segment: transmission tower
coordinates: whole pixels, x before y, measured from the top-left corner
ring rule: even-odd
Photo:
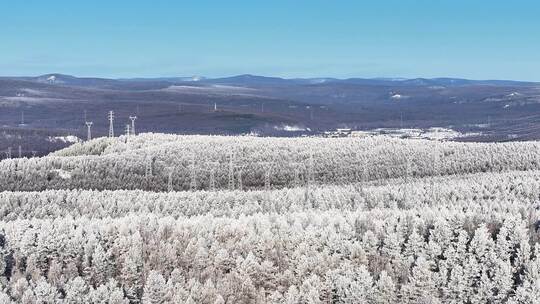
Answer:
[[[108,115],[109,123],[109,137],[114,137],[114,111],[109,111]]]
[[[190,189],[191,191],[195,191],[197,188],[196,172],[195,155],[193,155],[192,158],[192,160],[190,168],[190,180],[191,178],[190,185]]]
[[[89,142],[92,138],[91,132],[91,128],[93,124],[93,122],[88,122],[88,121],[85,123],[87,127],[87,139]]]
[[[268,191],[271,187],[271,169],[272,163],[270,162],[263,162],[264,172],[264,189]]]
[[[18,147],[18,158],[22,158],[22,148],[20,144]]]
[[[234,190],[235,185],[234,178],[234,155],[231,151],[229,154],[229,161],[228,178],[228,182],[229,190]]]
[[[405,159],[405,182],[408,183],[409,183],[410,176],[411,170],[410,165],[411,167],[409,157],[406,156]]]
[[[313,153],[310,153],[308,161],[307,170],[307,174],[305,185],[305,201],[308,201],[310,198],[310,184],[314,182],[314,177],[313,158]]]
[[[172,181],[173,169],[171,168],[169,169],[168,178],[168,182],[167,186],[168,192],[172,192],[173,190],[173,185]]]
[[[435,200],[435,179],[438,174],[438,164],[440,155],[434,148],[433,157],[433,173],[432,175],[430,184],[431,188],[431,199],[434,200]]]
[[[308,168],[308,182],[313,183],[315,182],[314,169],[313,153],[310,153],[309,157]]]
[[[216,186],[215,175],[216,167],[220,164],[216,162],[212,162],[208,165],[210,165],[209,187],[208,188],[212,191],[214,191]]]
[[[404,204],[407,204],[408,200],[409,190],[410,165],[409,159],[406,155],[405,164],[405,176],[404,178],[405,182],[403,186],[405,188],[403,189],[404,193],[403,196]]]
[[[129,116],[129,118],[131,121],[131,133],[132,135],[136,135],[135,126],[135,121],[137,118],[137,116]]]
[[[131,131],[130,124],[126,124],[125,131],[126,137],[129,137],[131,135]]]
[[[300,167],[299,163],[293,163],[292,165],[294,168],[293,185],[295,187],[299,187],[301,183],[300,178]]]
[[[268,168],[265,171],[265,190],[269,191],[271,187],[270,172],[270,167],[266,167]]]
[[[152,162],[153,162],[152,158],[149,157],[146,162],[145,173],[145,178],[147,179],[153,175],[152,168]]]
[[[368,166],[368,157],[366,156],[364,156],[363,159],[362,171],[361,180],[362,183],[366,183],[369,179]]]
[[[240,167],[237,172],[238,180],[238,190],[242,191],[243,190],[243,186],[242,175],[243,169]]]

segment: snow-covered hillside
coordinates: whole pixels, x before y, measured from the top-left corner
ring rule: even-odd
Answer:
[[[163,191],[171,187],[175,190],[204,189],[230,189],[241,185],[243,189],[261,189],[269,186],[275,188],[292,187],[304,180],[325,184],[346,183],[393,178],[459,174],[480,172],[540,169],[540,144],[533,142],[487,144],[467,143],[447,143],[424,140],[408,140],[388,138],[270,138],[211,136],[186,136],[155,134],[144,134],[135,137],[103,138],[77,144],[46,157],[38,158],[5,160],[0,163],[0,189],[13,191],[20,190],[28,191],[47,189],[137,189]],[[72,177],[67,179],[59,175],[58,169]]]
[[[385,138],[274,138],[187,136],[145,134],[137,136],[99,139],[73,145],[46,157],[1,161],[0,177],[0,268],[2,286],[0,300],[27,303],[464,303],[535,303],[540,293],[540,144],[533,142],[498,144],[461,143]]]

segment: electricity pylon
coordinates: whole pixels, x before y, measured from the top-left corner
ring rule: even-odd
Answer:
[[[190,180],[191,178],[190,185],[190,190],[193,191],[197,190],[196,170],[195,157],[193,154],[192,159],[192,160],[190,168]]]
[[[135,121],[137,118],[137,116],[129,116],[129,118],[131,121],[131,133],[132,135],[136,135],[135,126]]]
[[[108,115],[109,123],[109,137],[114,137],[114,111],[109,111]]]
[[[235,185],[234,178],[234,155],[231,151],[229,154],[229,161],[228,184],[229,190],[234,190]]]
[[[88,121],[85,123],[87,127],[87,139],[89,142],[92,138],[91,132],[91,128],[93,124],[93,122],[88,122]]]
[[[271,181],[270,170],[271,170],[270,166],[268,166],[265,171],[265,190],[270,190],[271,186]]]
[[[152,157],[147,157],[145,161],[145,165],[144,180],[145,185],[147,190],[151,190],[152,182],[153,171],[152,168],[153,164],[153,160]]]
[[[301,185],[300,176],[300,164],[298,163],[291,163],[291,165],[294,169],[293,182],[292,186],[294,187],[298,187]]]
[[[436,194],[435,187],[435,179],[438,174],[438,164],[440,156],[440,155],[436,149],[434,149],[433,156],[433,172],[432,176],[430,180],[431,192],[431,198],[434,202],[436,200],[435,198]]]
[[[264,189],[267,191],[271,189],[271,171],[272,163],[270,162],[262,162],[264,169]]]
[[[307,171],[305,183],[305,193],[304,198],[306,202],[310,199],[310,184],[315,182],[314,181],[314,176],[313,153],[310,152],[307,167]]]
[[[171,168],[169,168],[168,177],[168,182],[167,186],[168,192],[172,192],[173,190],[173,186],[172,179],[173,169]]]
[[[408,202],[409,198],[409,188],[411,168],[410,161],[408,156],[406,156],[405,163],[405,174],[404,178],[405,182],[403,188],[404,186],[404,198],[403,198],[405,206]]]
[[[243,171],[241,167],[240,167],[237,172],[238,180],[238,190],[242,191],[243,189],[242,173]]]
[[[212,191],[214,191],[216,186],[215,174],[216,168],[217,166],[218,168],[219,164],[218,162],[210,162],[209,164],[210,168],[209,175],[209,180],[208,189]]]
[[[145,173],[145,178],[148,178],[152,176],[153,175],[152,164],[153,159],[149,157],[146,162]]]

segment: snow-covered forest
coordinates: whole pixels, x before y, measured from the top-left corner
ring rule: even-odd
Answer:
[[[41,158],[11,159],[0,163],[0,244],[0,303],[381,303],[540,303],[540,144],[535,142],[484,144],[374,138],[263,138],[143,134],[136,136],[98,139],[75,145]]]
[[[186,136],[155,134],[145,134],[134,137],[102,138],[72,146],[46,157],[26,159],[13,159],[0,162],[0,190],[19,191],[38,191],[48,189],[94,189],[101,190],[138,189],[150,191],[183,190],[244,189],[259,189],[271,187],[296,187],[304,180],[326,184],[362,182],[392,178],[405,178],[462,174],[469,173],[540,169],[540,144],[536,142],[478,144],[474,143],[441,142],[422,140],[407,140],[378,137],[361,139],[339,138],[274,138],[206,136]]]

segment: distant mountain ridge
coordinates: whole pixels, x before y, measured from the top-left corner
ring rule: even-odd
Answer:
[[[540,84],[537,82],[506,80],[474,80],[459,78],[451,78],[447,77],[437,78],[351,78],[344,79],[322,77],[312,78],[284,78],[245,74],[228,77],[216,78],[209,78],[201,76],[182,77],[126,78],[119,78],[79,77],[57,73],[53,73],[32,77],[0,77],[0,79],[12,79],[59,85],[91,87],[96,87],[120,85],[124,85],[131,82],[136,83],[143,83],[145,82],[169,84],[187,83],[216,84],[250,86],[311,85],[340,84],[370,85],[379,86],[464,86],[477,85],[518,86],[536,86]]]

